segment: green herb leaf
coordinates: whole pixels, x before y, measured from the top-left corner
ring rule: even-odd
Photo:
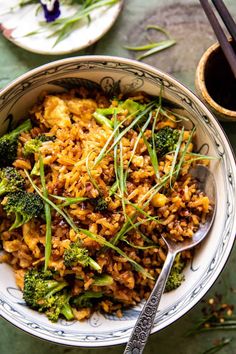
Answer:
[[[158,42],[156,46],[148,51],[141,55],[136,58],[137,60],[141,60],[147,57],[157,53],[171,47],[172,46],[176,44],[176,41],[172,39],[168,39],[170,40],[166,40]]]
[[[183,138],[184,131],[184,127],[183,127],[179,136],[179,137],[174,154],[174,155],[170,171],[169,176],[170,174],[170,187],[172,187],[172,184],[173,174],[177,161],[178,156],[182,142]]]
[[[59,200],[64,201],[64,202],[58,205],[60,208],[68,206],[75,204],[77,204],[89,199],[90,198],[84,197],[73,197],[75,198],[70,197],[66,197],[54,195],[50,194],[50,196],[54,198]]]
[[[154,48],[159,45],[159,42],[154,42],[156,43],[151,43],[140,46],[122,46],[126,49],[133,51],[141,51],[148,50]]]
[[[166,35],[166,37],[170,39],[171,37],[170,33],[168,31],[161,27],[156,25],[149,25],[146,27],[146,31],[147,30],[153,29]]]
[[[80,21],[84,19],[89,18],[90,14],[96,9],[107,6],[111,6],[118,2],[120,0],[100,0],[102,1],[97,1],[92,3],[90,2],[86,7],[82,7],[82,9],[78,10],[74,15],[63,18],[60,18],[49,24],[47,24],[49,29],[50,28],[57,27],[57,30],[52,33],[51,36],[57,36],[57,39],[54,44],[54,47],[60,42],[66,38],[68,37],[75,27]],[[45,26],[45,22],[40,24]]]
[[[93,177],[91,171],[89,164],[89,158],[91,154],[91,151],[86,158],[86,166],[87,172],[91,182],[92,182],[93,185],[97,190],[100,196],[102,194],[100,189],[97,183]]]
[[[151,145],[147,140],[144,134],[143,133],[142,137],[147,148],[150,158],[155,174],[157,179],[159,180],[160,175],[159,174],[159,169],[157,156],[155,146],[155,144]]]
[[[107,151],[108,154],[114,147],[122,138],[126,133],[136,125],[137,125],[139,121],[155,107],[156,103],[157,102],[153,101],[146,105],[146,108],[139,113],[127,127],[123,130],[121,132],[114,140],[113,144],[111,146]],[[137,111],[136,113],[138,113]]]
[[[177,179],[183,163],[186,155],[187,154],[187,150],[189,146],[189,145],[191,142],[194,134],[196,130],[196,128],[194,127],[191,132],[189,136],[186,145],[185,143],[185,147],[182,153],[181,152],[181,156],[178,164],[176,170],[176,179]]]
[[[135,245],[134,243],[130,242],[125,238],[123,238],[122,241],[126,242],[128,245],[134,248],[144,250],[152,248],[157,248],[157,247],[156,245],[142,246]]]
[[[167,38],[168,39],[157,42],[153,42],[149,39],[150,41],[151,42],[140,46],[124,46],[124,48],[125,48],[132,51],[146,51],[145,53],[141,55],[136,58],[137,60],[141,60],[149,56],[159,52],[172,46],[177,43],[176,42],[165,29],[155,25],[148,25],[146,28],[147,32],[149,30],[155,30],[164,34]]]
[[[224,347],[229,344],[232,340],[232,338],[224,338],[220,341],[221,342],[217,344],[203,352],[202,354],[213,354],[218,352]]]
[[[64,218],[71,227],[76,233],[79,233],[79,229],[78,228],[71,218],[59,207],[55,204],[47,197],[45,197],[35,183],[34,183],[27,170],[24,169],[25,174],[29,180],[31,184],[34,189],[45,202],[46,202]]]

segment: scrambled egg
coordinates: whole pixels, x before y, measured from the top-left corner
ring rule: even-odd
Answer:
[[[53,95],[49,95],[45,97],[44,104],[44,112],[36,112],[36,116],[46,127],[50,128],[55,126],[59,128],[70,128],[72,124],[71,119],[76,122],[80,120],[87,121],[92,119],[92,115],[97,108],[97,105],[95,101],[91,99],[82,99],[78,98],[64,99]]]
[[[93,114],[97,108],[97,105],[95,101],[91,99],[84,99],[74,98],[66,101],[67,105],[71,113],[73,113],[73,120],[76,121],[80,120],[81,119],[86,121],[91,120]]]
[[[37,116],[43,124],[44,123],[47,127],[51,127],[56,126],[60,128],[64,128],[69,127],[71,126],[70,113],[68,108],[66,104],[63,100],[58,97],[54,96],[47,96],[45,99],[44,106],[45,110],[44,111],[44,115]]]

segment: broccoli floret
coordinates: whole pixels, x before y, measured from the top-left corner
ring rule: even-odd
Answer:
[[[7,215],[15,214],[15,220],[13,224],[10,229],[11,230],[19,227],[28,222],[33,218],[39,217],[43,212],[44,208],[44,204],[41,198],[37,194],[33,193],[29,193],[25,191],[18,191],[16,192],[7,194],[2,203],[4,209],[7,213]]]
[[[89,201],[94,207],[94,210],[97,212],[103,212],[107,211],[108,207],[108,204],[104,197],[99,196],[95,198],[90,198]]]
[[[166,284],[165,291],[168,292],[174,290],[179,287],[182,283],[184,279],[184,275],[183,274],[178,272],[177,270],[173,269],[170,274],[168,278],[168,280]]]
[[[165,291],[168,292],[173,290],[179,287],[185,279],[183,274],[182,273],[183,270],[185,266],[185,263],[181,258],[180,252],[176,257],[172,268],[166,284]]]
[[[68,320],[72,320],[74,319],[74,315],[72,309],[70,305],[71,294],[65,290],[62,292],[57,293],[48,299],[48,305],[47,309],[45,313],[48,318],[53,322],[57,322],[60,315],[62,315]]]
[[[31,129],[32,125],[30,120],[27,120],[19,126],[14,130],[7,134],[6,134],[0,138],[0,167],[4,167],[9,166],[13,163],[16,158],[17,154],[18,140],[18,136],[23,132]]]
[[[94,299],[98,299],[103,297],[103,293],[101,292],[88,291],[80,295],[73,298],[72,302],[74,306],[79,308],[88,307],[92,307],[93,305]]]
[[[69,302],[71,295],[64,290],[68,285],[66,282],[62,281],[61,282],[54,280],[52,271],[48,270],[44,272],[36,269],[31,270],[27,271],[24,277],[24,282],[23,297],[27,305],[36,310],[40,312],[44,312],[50,320],[56,322],[61,314],[68,320],[74,319],[74,316],[71,308]]]
[[[33,139],[28,140],[24,145],[24,149],[23,152],[25,156],[38,152],[40,147],[41,147],[43,142],[52,141],[53,141],[55,137],[47,136],[43,134],[44,135],[40,135]]]
[[[140,104],[140,103],[135,101],[131,99],[126,99],[125,101],[121,103],[118,107],[120,107],[125,110],[128,110],[128,113],[131,114],[137,114],[137,113],[142,111],[147,107],[144,105]]]
[[[42,142],[38,139],[34,138],[36,139],[31,139],[27,141],[24,145],[24,147],[23,152],[25,156],[30,155],[28,154],[32,154],[36,152],[37,152],[42,145]]]
[[[48,270],[44,272],[36,269],[30,269],[25,273],[24,280],[23,298],[29,306],[35,309],[39,309],[44,308],[44,305],[46,297],[50,298],[52,296],[57,292],[69,285],[65,282],[59,282],[54,280],[52,271]]]
[[[164,128],[159,130],[155,135],[155,144],[156,150],[158,157],[161,157],[171,151],[174,151],[179,138],[179,132],[177,129],[173,129],[168,126]]]
[[[80,264],[84,267],[89,266],[94,269],[96,270],[100,270],[101,268],[98,263],[93,260],[88,254],[88,250],[84,248],[81,248],[81,246],[78,242],[74,242],[70,244],[70,246],[65,250],[64,255],[64,265],[69,268],[70,268],[79,264]]]
[[[18,190],[23,188],[25,183],[24,179],[16,169],[12,167],[7,167],[0,170],[0,196],[1,196],[8,193],[17,191]]]
[[[54,141],[56,138],[56,136],[47,136],[44,134],[37,136],[36,139],[42,142],[43,144],[43,142]]]
[[[129,115],[133,115],[144,110],[145,109],[145,105],[143,105],[137,102],[130,99],[126,99],[128,100],[122,101],[119,103],[118,107],[98,108],[93,114],[93,116],[98,123],[102,125],[105,125],[111,128],[114,128],[114,122],[110,119],[106,117],[108,116],[112,116],[116,113],[118,114],[127,111]]]

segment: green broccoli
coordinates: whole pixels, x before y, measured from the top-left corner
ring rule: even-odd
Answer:
[[[103,297],[103,293],[101,292],[88,291],[80,295],[73,298],[72,300],[72,304],[76,307],[80,308],[87,307],[92,307],[93,305],[94,299],[98,299]]]
[[[155,144],[156,150],[158,157],[161,157],[170,152],[175,150],[179,137],[180,133],[177,129],[173,129],[167,126],[167,127],[160,129],[155,135]]]
[[[98,108],[96,110],[93,114],[93,116],[98,123],[102,125],[105,125],[111,128],[114,128],[114,122],[110,119],[106,117],[108,116],[113,116],[116,112],[116,114],[123,113],[127,110],[129,115],[134,115],[142,111],[146,108],[146,106],[139,103],[130,99],[128,99],[124,101],[120,101],[118,107]]]
[[[37,194],[33,193],[29,193],[25,191],[18,191],[14,193],[9,193],[2,202],[4,210],[7,212],[7,215],[15,214],[15,220],[13,224],[10,229],[11,230],[19,227],[28,222],[33,218],[36,218],[43,214],[44,208],[44,204],[41,198]]]
[[[33,139],[28,140],[24,145],[24,147],[23,152],[25,156],[38,152],[40,147],[42,146],[43,142],[52,141],[53,141],[55,137],[47,136],[43,134],[42,134]]]
[[[166,284],[165,291],[168,292],[173,290],[177,288],[181,285],[185,278],[182,272],[185,266],[185,262],[181,259],[181,254],[179,253],[176,257],[169,276]]]
[[[35,309],[44,308],[44,303],[46,297],[50,298],[52,296],[56,293],[64,288],[68,285],[66,282],[59,282],[53,279],[53,271],[49,270],[44,272],[36,269],[30,269],[25,273],[24,280],[23,298],[29,306]]]
[[[49,270],[44,272],[36,269],[32,269],[27,271],[24,277],[23,297],[27,305],[32,308],[40,312],[44,312],[51,321],[56,322],[61,314],[68,320],[72,320],[74,317],[71,307],[69,303],[71,295],[64,289],[69,285],[64,281],[56,281],[53,277],[53,272]]]
[[[108,127],[113,129],[114,125],[112,121],[104,115],[103,114],[96,111],[93,114],[94,119],[101,125],[104,125]]]
[[[94,210],[97,212],[103,212],[107,211],[108,207],[108,204],[104,197],[99,196],[95,198],[90,198],[89,201],[94,207]]]
[[[13,163],[16,158],[17,154],[18,140],[18,136],[23,132],[31,129],[32,128],[31,121],[27,120],[15,129],[7,134],[3,135],[0,139],[0,167],[4,167],[9,166]]]
[[[64,291],[57,293],[51,297],[47,299],[48,306],[46,311],[45,312],[46,316],[53,322],[57,322],[60,315],[63,315],[66,319],[67,320],[72,320],[74,319],[74,315],[70,304],[71,295],[68,291],[64,290]]]
[[[7,167],[0,170],[0,196],[1,196],[8,193],[17,191],[18,190],[23,188],[25,183],[24,179],[21,175],[15,168],[11,167]]]
[[[78,265],[76,264],[80,264],[84,267],[89,266],[94,269],[96,270],[100,270],[101,268],[98,263],[93,260],[88,254],[88,250],[84,248],[81,248],[81,246],[78,242],[74,242],[70,244],[69,248],[66,249],[64,253],[64,265],[69,268]]]
[[[118,107],[123,109],[124,110],[128,110],[128,112],[130,115],[137,114],[139,112],[143,111],[146,107],[146,105],[140,104],[141,103],[135,101],[131,99],[126,99],[124,102],[120,103]]]

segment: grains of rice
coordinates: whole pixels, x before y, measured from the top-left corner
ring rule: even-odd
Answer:
[[[23,146],[26,141],[42,133],[51,136],[55,136],[55,140],[44,143],[40,149],[45,167],[47,188],[49,193],[59,196],[97,198],[101,192],[106,198],[115,179],[114,157],[112,153],[106,155],[96,166],[94,162],[112,133],[112,128],[97,123],[92,114],[98,108],[110,106],[109,100],[102,93],[96,92],[91,95],[82,89],[65,93],[41,96],[41,101],[30,110],[34,126],[29,133],[24,133],[20,136],[17,158],[13,164],[24,176],[24,169],[31,170],[33,163],[39,159],[39,154],[26,158],[23,153]],[[171,237],[177,241],[181,241],[192,236],[210,209],[209,199],[199,191],[197,185],[188,172],[189,166],[187,154],[180,176],[171,188],[165,188],[153,196],[150,203],[144,208],[146,214],[159,218],[159,223],[151,219],[144,223],[145,215],[139,214],[137,220],[142,222],[139,232],[133,229],[126,235],[130,244],[121,241],[118,246],[131,258],[141,265],[153,276],[157,277],[166,258],[166,247],[161,237]],[[136,271],[126,259],[110,249],[104,250],[99,243],[83,235],[79,235],[92,258],[101,266],[101,272],[110,275],[114,280],[112,285],[100,287],[105,297],[96,303],[98,308],[107,313],[115,311],[118,317],[122,317],[121,307],[134,305],[149,295],[154,284],[153,280],[145,278],[141,273]],[[11,264],[15,271],[17,284],[22,289],[25,270],[37,266],[41,267],[44,260],[45,234],[45,220],[32,220],[22,227],[8,232],[9,220],[1,208],[0,213],[3,220],[1,227],[3,246],[6,255],[1,256],[1,261]],[[138,205],[156,182],[155,173],[143,137],[139,141],[131,163],[129,163],[138,135],[136,129],[131,129],[122,140],[124,170],[128,169],[128,177],[125,194],[126,200]],[[98,291],[99,287],[93,284],[96,271],[79,265],[67,270],[63,261],[64,251],[79,237],[61,217],[52,210],[52,252],[49,267],[57,270],[60,280],[69,275],[74,277],[71,287],[72,294],[77,295],[87,290]],[[67,209],[69,214],[79,226],[85,228],[110,240],[119,232],[125,222],[125,218],[119,196],[115,194],[109,200],[107,212],[100,212],[88,201],[70,205]],[[174,155],[168,154],[159,160],[159,171],[162,176],[170,171]],[[179,126],[172,114],[169,119],[160,116],[157,125],[157,130],[168,126],[174,128]],[[89,318],[94,309],[86,308],[72,310],[77,320]],[[141,235],[142,233],[155,247],[143,250],[132,246],[142,247],[147,243]],[[125,210],[128,216],[133,215],[135,208],[127,203]],[[189,137],[189,132],[185,131],[183,137],[182,152]],[[135,99],[142,102],[147,99],[141,92]],[[191,252],[184,252],[182,258],[189,259]],[[40,188],[40,179],[35,175],[34,181]],[[188,147],[188,152],[194,151],[194,146],[191,142]],[[151,137],[151,130],[147,129],[145,133],[146,138]],[[112,100],[111,107],[117,107],[118,100]],[[99,192],[90,177],[99,185]],[[123,114],[118,119],[123,120],[127,113]],[[28,183],[27,190],[32,192],[32,188]],[[87,169],[86,160],[90,169],[90,175]]]

